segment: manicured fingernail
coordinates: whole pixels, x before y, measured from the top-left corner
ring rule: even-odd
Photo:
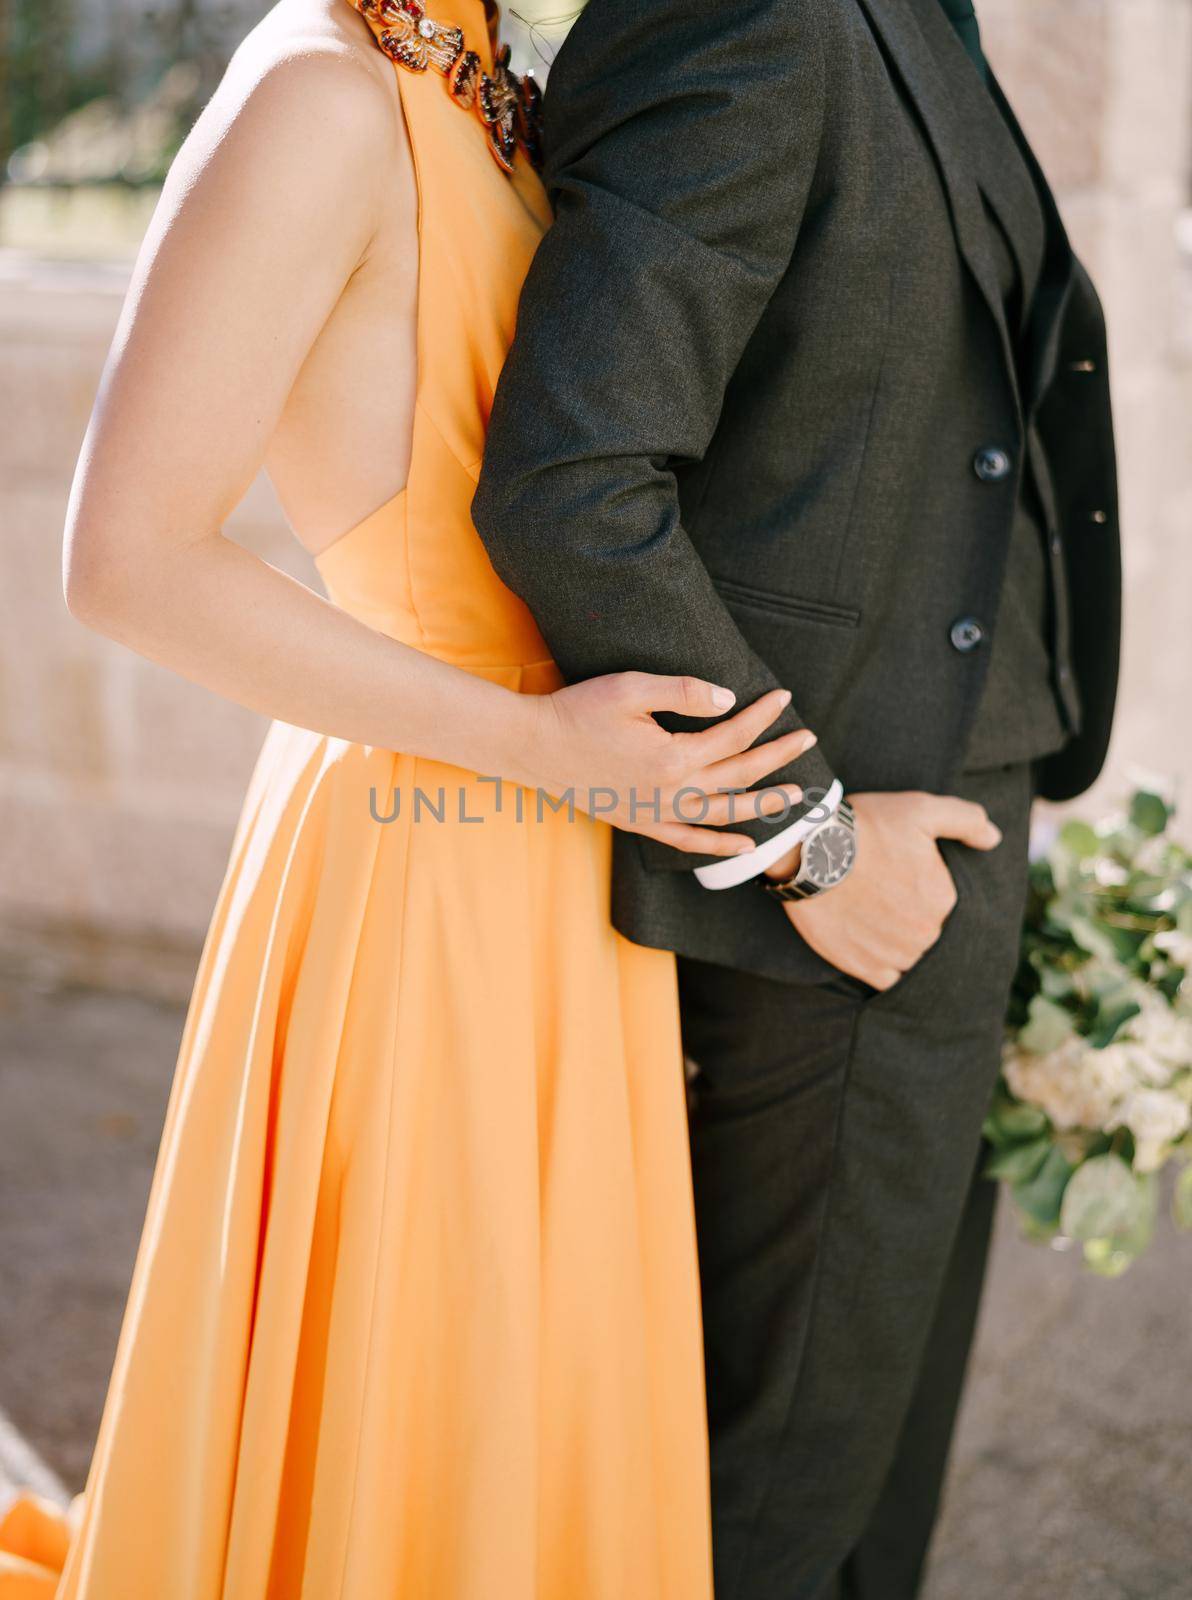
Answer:
[[[724,709],[731,707],[735,702],[736,696],[731,690],[721,687],[714,687],[711,692],[711,697],[715,705]]]
[[[739,856],[752,853],[756,847],[752,841],[743,844],[737,847],[734,854]]]
[[[806,739],[805,746],[806,750],[812,748],[818,741],[818,736],[812,732],[808,732]]]
[[[783,689],[780,693],[780,708],[784,708],[790,704],[792,697],[791,692]]]

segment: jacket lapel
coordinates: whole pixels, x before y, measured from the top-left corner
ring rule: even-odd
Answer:
[[[993,76],[990,70],[988,88],[959,56],[953,63],[952,39],[928,40],[944,53],[939,58],[957,114],[957,139],[963,160],[976,177],[977,187],[997,219],[1015,257],[1023,284],[1032,284],[1040,270],[1046,244],[1046,231],[1041,202],[1035,198],[1030,170],[1024,166],[1015,133],[1008,124],[992,94]],[[1010,329],[1013,337],[1021,330]]]
[[[1029,241],[1039,226],[1023,209],[1031,200],[1025,186],[1033,186],[1043,218],[1043,258],[1025,327],[1020,331],[1021,355],[1018,363],[1024,408],[1029,412],[1045,392],[1054,372],[1060,325],[1072,279],[1072,251],[1050,187],[992,69],[985,87],[957,56],[956,69],[947,82],[959,111],[961,140],[980,189],[1002,225],[1026,282]],[[938,41],[938,49],[952,49],[951,38]]]
[[[1005,319],[996,266],[989,247],[987,224],[965,127],[934,54],[923,34],[910,0],[858,0],[919,115],[940,172],[960,252],[998,327],[1007,374],[1017,401],[1018,391],[1014,353]],[[938,21],[943,28],[951,27],[941,9]]]
[[[1043,397],[1054,376],[1062,324],[1075,276],[1075,258],[1051,189],[995,75],[991,71],[989,83],[990,92],[1034,179],[1043,209],[1047,238],[1047,248],[1042,277],[1032,307],[1027,332],[1027,362],[1024,380],[1028,408],[1033,409]]]

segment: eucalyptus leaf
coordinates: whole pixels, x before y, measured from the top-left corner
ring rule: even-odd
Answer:
[[[1136,960],[1149,932],[1148,928],[1121,928],[1112,926],[1103,930],[1113,946],[1117,959],[1126,965]]]
[[[1117,1155],[1107,1154],[1086,1160],[1072,1176],[1064,1195],[1059,1223],[1064,1233],[1083,1242],[1129,1235],[1138,1225],[1140,1216],[1146,1207],[1144,1190],[1127,1164]]]
[[[1073,1019],[1067,1010],[1041,995],[1036,995],[1030,1002],[1027,1022],[1018,1035],[1018,1046],[1034,1054],[1045,1054],[1060,1047],[1074,1032]]]
[[[1023,1143],[1008,1144],[995,1151],[986,1164],[984,1170],[986,1177],[1005,1180],[1015,1184],[1033,1179],[1045,1162],[1052,1148],[1051,1141],[1046,1137],[1033,1139]]]
[[[1137,1214],[1131,1226],[1123,1232],[1102,1239],[1086,1241],[1084,1248],[1086,1262],[1102,1276],[1117,1277],[1145,1251],[1152,1239],[1157,1211],[1157,1182],[1153,1174],[1136,1175],[1139,1198]]]
[[[1095,830],[1089,823],[1076,819],[1066,822],[1059,834],[1059,842],[1069,853],[1078,858],[1095,857],[1101,851],[1101,843]]]
[[[1012,1191],[1015,1201],[1025,1214],[1041,1227],[1053,1228],[1059,1224],[1063,1198],[1074,1169],[1058,1145],[1052,1145],[1039,1170],[1028,1180],[1013,1184]]]
[[[1135,872],[1131,877],[1128,888],[1128,903],[1131,908],[1146,916],[1159,914],[1171,893],[1171,885],[1165,876]]]
[[[1124,1024],[1141,1013],[1141,1008],[1137,1002],[1130,1001],[1109,1007],[1102,1007],[1088,1036],[1089,1044],[1096,1049],[1105,1048],[1111,1043]]]
[[[1112,1240],[1101,1238],[1085,1242],[1083,1249],[1084,1260],[1089,1269],[1097,1275],[1108,1278],[1119,1278],[1129,1267],[1135,1259],[1132,1255],[1116,1246]]]
[[[1151,836],[1162,834],[1166,829],[1170,814],[1169,808],[1166,803],[1159,795],[1139,789],[1133,796],[1130,807],[1130,821],[1141,833]]]
[[[1039,1107],[1021,1102],[1004,1100],[994,1106],[990,1119],[1001,1137],[999,1142],[1007,1142],[1035,1137],[1045,1132],[1048,1126],[1048,1117]]]
[[[1158,1212],[1159,1183],[1157,1174],[1153,1173],[1134,1174],[1140,1197],[1139,1211],[1133,1226],[1126,1234],[1116,1236],[1115,1243],[1120,1247],[1128,1250],[1135,1255],[1141,1254],[1151,1241]]]

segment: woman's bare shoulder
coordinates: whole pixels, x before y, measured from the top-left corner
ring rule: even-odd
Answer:
[[[406,137],[391,65],[378,51],[367,27],[346,0],[279,0],[236,49],[218,89],[198,120],[178,159],[184,170],[221,158],[247,159],[259,176],[316,186],[322,173],[348,182],[354,171],[366,182],[386,156],[396,153]]]
[[[335,235],[352,259],[363,259],[409,160],[406,132],[392,66],[377,48],[366,25],[346,0],[279,0],[238,47],[218,87],[174,159],[147,242],[146,263],[164,238],[183,239],[196,257],[207,235],[226,246],[249,237],[269,236],[277,253],[291,252],[298,234]]]
[[[298,119],[312,112],[312,99],[347,114],[357,125],[360,118],[393,121],[398,104],[391,65],[378,49],[368,27],[347,0],[279,0],[237,47],[221,89],[234,96],[267,92]]]

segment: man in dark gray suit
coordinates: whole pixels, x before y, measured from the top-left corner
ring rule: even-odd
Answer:
[[[557,214],[527,281],[513,350],[497,395],[474,517],[500,575],[527,601],[569,679],[632,668],[725,683],[743,703],[780,684],[794,694],[774,733],[807,723],[820,745],[772,780],[802,782],[809,802],[781,823],[738,822],[760,842],[752,856],[714,863],[618,834],[613,919],[628,938],[678,951],[685,1041],[698,1070],[691,1136],[705,1316],[718,1600],[902,1600],[918,1591],[976,1313],[995,1189],[976,1175],[1023,910],[1029,801],[1080,793],[1103,764],[1116,684],[1120,588],[1115,478],[1102,315],[1033,157],[987,65],[967,0],[591,0],[554,62],[547,97],[547,178]]]

